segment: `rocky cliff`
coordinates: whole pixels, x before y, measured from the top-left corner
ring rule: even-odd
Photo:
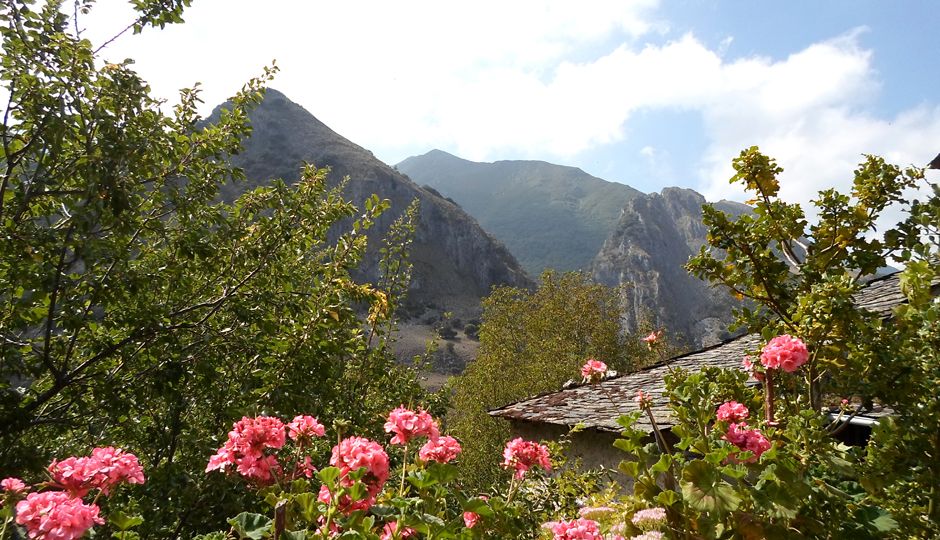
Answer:
[[[373,193],[391,201],[391,206],[371,234],[371,245],[374,249],[390,223],[416,198],[420,200],[421,208],[412,255],[414,269],[410,300],[415,303],[434,304],[439,307],[458,311],[478,305],[480,298],[490,292],[491,286],[505,284],[527,288],[532,282],[506,248],[483,230],[475,220],[454,203],[429,190],[422,188],[374,157],[371,152],[342,137],[278,91],[269,88],[262,103],[251,113],[252,135],[245,143],[243,152],[232,158],[233,164],[244,169],[247,182],[224,186],[222,196],[229,201],[245,190],[278,177],[290,183],[298,180],[302,161],[333,169],[330,178],[333,183],[349,176],[345,196],[358,206]],[[378,273],[378,254],[372,249],[363,265],[361,279],[374,280]],[[220,112],[218,107],[208,121]]]
[[[706,203],[703,196],[690,189],[666,188],[660,193],[633,198],[624,207],[620,218],[593,262],[593,273],[597,281],[612,286],[624,285],[622,296],[622,315],[627,329],[635,329],[640,321],[648,319],[655,325],[666,328],[671,334],[684,336],[689,345],[702,346],[713,344],[728,336],[726,329],[731,320],[731,308],[736,301],[723,290],[714,287],[688,274],[682,266],[704,245],[707,231],[702,223],[702,205]],[[726,212],[737,215],[750,211],[748,206],[739,203],[722,201],[713,205]]]
[[[628,200],[642,194],[632,187],[594,177],[577,168],[538,161],[501,161],[486,163],[469,161],[439,150],[434,150],[423,155],[410,157],[395,167],[418,183],[428,185],[457,202],[480,222],[485,229],[506,245],[531,275],[539,275],[544,268],[552,268],[560,271],[590,269],[591,262],[620,216],[621,210]]]

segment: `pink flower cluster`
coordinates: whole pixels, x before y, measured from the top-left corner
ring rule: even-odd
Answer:
[[[744,461],[750,463],[756,462],[759,457],[772,446],[771,442],[764,436],[760,430],[749,428],[744,422],[730,424],[726,433],[723,438],[738,447],[739,449],[751,452],[752,456],[748,459]]]
[[[474,512],[468,511],[463,512],[463,518],[466,528],[473,528],[479,521],[480,515]],[[489,497],[485,495],[481,495],[479,498],[485,501],[489,499]]]
[[[463,514],[463,518],[466,528],[472,528],[478,523],[480,518],[479,514],[474,512],[466,511]]]
[[[85,504],[81,498],[93,489],[99,490],[99,494],[108,495],[120,483],[143,484],[145,480],[142,468],[136,456],[113,447],[100,447],[92,450],[91,456],[69,457],[61,461],[55,460],[47,467],[52,479],[51,484],[63,490],[30,493],[16,504],[16,522],[25,527],[29,538],[48,540],[73,540],[81,537],[96,524],[103,524],[104,520],[99,516],[100,508],[95,504]],[[0,484],[4,492],[16,496],[28,490],[26,484],[18,478],[6,478]]]
[[[632,523],[637,527],[645,531],[655,529],[665,523],[666,517],[666,513],[665,509],[658,507],[655,508],[643,509],[636,512],[631,519]]]
[[[664,334],[664,330],[652,331],[648,336],[641,339],[645,342],[650,350],[653,350],[654,346],[661,340]]]
[[[312,439],[314,437],[323,437],[325,434],[325,427],[314,417],[306,415],[297,415],[287,426],[289,439],[296,441]]]
[[[528,470],[534,466],[538,466],[547,471],[552,470],[547,447],[532,441],[526,441],[520,437],[507,442],[503,453],[504,459],[502,467],[515,470],[514,475],[517,478],[523,478]]]
[[[607,365],[603,362],[590,357],[584,364],[581,369],[581,374],[584,381],[595,382],[601,380],[607,371]]]
[[[764,381],[764,373],[758,370],[753,362],[749,356],[745,356],[742,360],[742,369],[749,374],[759,381]]]
[[[99,515],[99,507],[94,504],[86,504],[81,500],[64,491],[48,491],[39,493],[31,493],[16,505],[16,522],[25,527],[30,538],[49,540],[73,540],[81,537],[96,524],[103,524],[104,520]]]
[[[604,540],[597,522],[589,519],[581,518],[568,521],[564,520],[546,523],[545,526],[553,533],[553,540]]]
[[[20,494],[25,492],[27,488],[26,484],[21,479],[13,477],[9,477],[0,481],[0,489],[5,492],[12,494]]]
[[[353,480],[348,477],[350,473],[364,467],[367,471],[361,480],[366,488],[367,494],[366,498],[354,501],[345,496],[340,505],[345,513],[350,513],[356,510],[366,510],[374,504],[375,498],[381,490],[389,476],[389,463],[388,456],[380,444],[362,437],[350,437],[343,440],[333,448],[331,457],[330,464],[340,469],[340,483],[344,488],[353,486]],[[331,501],[332,495],[328,487],[324,484],[320,490],[318,498],[321,502],[327,503]]]
[[[749,414],[749,411],[746,406],[735,401],[729,401],[719,406],[716,416],[719,421],[730,422],[741,422],[748,418]]]
[[[650,407],[653,403],[653,399],[651,395],[641,389],[642,390],[638,390],[636,396],[634,397],[634,401],[640,409],[646,409]]]
[[[268,449],[279,449],[286,443],[285,424],[277,417],[260,416],[254,418],[244,417],[233,425],[233,429],[229,432],[227,441],[210,459],[206,468],[206,472],[217,470],[225,471],[228,466],[233,465],[239,474],[262,485],[270,483],[281,470],[276,456],[266,453]]]
[[[94,448],[90,457],[70,457],[60,461],[53,461],[47,468],[56,486],[67,491],[74,497],[83,497],[90,489],[98,489],[107,495],[113,487],[122,482],[141,484],[145,481],[142,468],[136,456],[112,447]]]
[[[389,413],[388,419],[384,426],[386,432],[395,434],[390,443],[397,445],[405,445],[414,437],[425,436],[431,439],[439,438],[439,429],[436,423],[429,413],[419,408],[417,412],[408,409],[403,406],[400,406]]]
[[[450,436],[444,436],[434,439],[430,439],[419,451],[419,459],[425,462],[435,461],[441,463],[448,463],[457,457],[462,450],[458,441]]]
[[[791,373],[795,371],[807,361],[809,356],[806,345],[800,339],[784,334],[771,339],[768,343],[762,350],[760,358],[761,364],[768,369],[780,369]]]
[[[417,531],[408,527],[399,527],[398,521],[393,521],[385,524],[380,540],[405,540],[417,537]]]

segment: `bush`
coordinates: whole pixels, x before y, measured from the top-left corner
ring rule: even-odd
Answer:
[[[465,442],[462,472],[470,484],[481,490],[499,479],[498,448],[510,434],[506,422],[489,417],[487,410],[542,392],[557,389],[576,372],[587,357],[594,355],[622,373],[637,365],[641,365],[654,354],[637,337],[621,333],[619,322],[619,297],[615,289],[593,283],[588,276],[578,273],[555,274],[549,271],[542,275],[540,287],[535,292],[507,287],[497,288],[483,301],[484,309],[479,335],[480,347],[478,356],[453,383],[453,409],[447,418],[455,434]]]
[[[30,1],[7,2],[0,12],[3,52],[0,77],[10,98],[3,125],[4,163],[0,186],[0,379],[15,383],[0,388],[0,470],[36,474],[55,454],[80,452],[91,446],[115,445],[137,454],[150,473],[150,482],[135,492],[149,515],[141,533],[150,537],[186,536],[219,526],[230,508],[242,506],[244,497],[201,474],[218,432],[238,418],[264,412],[287,415],[312,409],[327,425],[356,427],[361,434],[379,434],[381,412],[401,403],[427,403],[413,371],[397,365],[386,346],[391,317],[409,273],[402,252],[410,242],[412,210],[390,235],[381,287],[353,282],[351,276],[366,248],[365,230],[387,209],[388,203],[373,196],[358,210],[327,185],[326,171],[306,166],[296,187],[277,181],[245,193],[231,204],[217,203],[220,186],[245,179],[226,163],[250,131],[246,112],[261,99],[274,68],[250,82],[232,98],[216,124],[202,125],[197,113],[198,90],[184,89],[172,114],[166,114],[128,62],[100,63],[91,44],[73,33],[81,24],[59,11],[60,2],[48,2],[36,10]],[[179,21],[186,0],[136,2],[140,28]],[[92,3],[73,13],[80,18]]]
[[[716,250],[706,248],[688,265],[694,272],[756,302],[762,310],[740,309],[737,322],[764,337],[765,346],[752,352],[746,367],[762,382],[761,389],[746,386],[744,371],[707,369],[695,374],[676,370],[666,378],[666,392],[679,440],[674,446],[657,436],[656,444],[646,444],[647,430],[632,427],[642,413],[655,425],[648,403],[640,402],[644,412],[620,419],[626,431],[617,445],[633,456],[622,468],[635,479],[634,504],[664,506],[671,534],[681,538],[687,535],[785,538],[796,532],[813,538],[928,538],[940,536],[939,463],[931,457],[940,452],[936,428],[940,421],[936,388],[940,381],[940,304],[931,294],[931,284],[940,281],[940,246],[930,237],[940,220],[940,191],[921,191],[927,199],[904,203],[902,192],[922,186],[923,170],[902,170],[871,156],[856,171],[851,195],[823,190],[816,201],[819,222],[809,227],[800,207],[779,201],[776,176],[782,169],[753,147],[735,159],[736,177],[755,195],[756,213],[735,219],[707,207],[704,214],[710,241],[726,255],[715,259]],[[907,304],[896,308],[887,322],[882,312],[856,307],[853,301],[865,278],[886,265],[889,255],[906,266],[899,279]],[[895,414],[878,422],[868,447],[852,449],[832,437],[848,420],[875,400],[894,408]],[[905,219],[880,239],[871,234],[881,213],[893,204],[906,204]],[[833,421],[822,412],[834,408],[838,415]]]

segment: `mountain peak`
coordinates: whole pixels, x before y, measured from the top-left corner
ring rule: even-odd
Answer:
[[[278,90],[268,89],[262,102],[248,114],[253,129],[241,153],[232,157],[232,164],[244,170],[247,182],[223,186],[221,194],[224,200],[231,200],[247,189],[267,183],[277,177],[289,183],[298,181],[303,162],[331,168],[330,183],[337,184],[345,177],[349,178],[344,190],[344,197],[358,205],[374,193],[391,202],[391,208],[370,231],[370,249],[363,262],[361,279],[373,281],[379,278],[377,246],[394,219],[415,199],[419,199],[421,207],[412,254],[414,268],[411,300],[416,303],[433,303],[453,309],[474,309],[494,285],[531,286],[531,281],[508,251],[484,231],[475,220],[458,207],[417,185],[378,159],[369,151],[344,138]],[[212,123],[220,111],[218,106],[208,122]]]

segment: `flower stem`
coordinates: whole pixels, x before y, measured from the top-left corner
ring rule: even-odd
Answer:
[[[516,480],[515,472],[510,481],[509,489],[507,495],[506,503],[509,504],[515,494]]]
[[[774,425],[774,402],[773,369],[767,369],[765,375],[765,419],[768,425]]]
[[[404,446],[404,454],[402,466],[402,471],[400,487],[399,494],[400,497],[404,496],[405,480],[408,462],[408,446],[407,442]]]

